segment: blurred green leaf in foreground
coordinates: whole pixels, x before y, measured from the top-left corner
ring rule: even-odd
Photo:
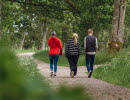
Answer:
[[[10,48],[5,46],[6,44],[2,42],[0,42],[0,100],[90,100],[90,97],[89,97],[84,89],[80,87],[69,88],[67,87],[61,87],[55,90],[51,89],[49,86],[48,82],[46,82],[39,72],[33,59],[22,58],[18,58],[11,50],[10,52]]]

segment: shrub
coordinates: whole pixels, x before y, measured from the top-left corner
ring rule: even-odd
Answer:
[[[90,97],[86,95],[85,91],[83,88],[79,87],[70,88],[66,87],[62,87],[58,89],[55,91],[49,88],[49,84],[46,83],[44,79],[41,75],[37,69],[33,59],[21,58],[18,61],[18,57],[15,56],[13,52],[10,51],[10,49],[1,45],[0,52],[0,100],[62,100],[60,99],[67,100],[90,100]],[[75,95],[76,94],[78,95]]]
[[[36,67],[33,63],[29,61],[25,64],[22,60],[23,64],[20,65],[19,62],[13,52],[10,51],[10,49],[1,45],[0,52],[0,100],[37,100],[36,97],[42,96],[42,97],[47,95],[47,93],[49,94],[49,92],[46,91],[50,90],[49,89],[43,80],[43,79],[36,69]],[[26,58],[24,61],[27,61]],[[40,100],[42,99],[37,99]]]

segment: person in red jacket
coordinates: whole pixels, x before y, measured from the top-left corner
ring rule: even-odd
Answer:
[[[48,45],[50,48],[49,53],[50,67],[50,72],[51,70],[50,77],[54,76],[52,77],[56,76],[57,68],[57,63],[60,55],[62,55],[62,44],[60,39],[56,37],[56,32],[52,32],[51,35],[52,35],[48,40]],[[54,69],[54,74],[53,72]]]

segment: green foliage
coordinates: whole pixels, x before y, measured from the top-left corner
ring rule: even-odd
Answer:
[[[130,26],[130,22],[129,24],[130,20],[130,2],[128,5],[127,3],[126,10],[125,23],[125,30],[124,35],[125,33],[124,38],[124,46],[127,47],[130,45],[130,30],[129,32]]]
[[[56,95],[59,95],[58,98],[52,100],[91,100],[91,98],[87,96],[86,97],[85,89],[82,87],[83,88],[79,87],[73,88],[65,87],[62,86],[58,91]]]
[[[28,34],[25,39],[23,47],[26,48],[30,48],[34,46],[35,47],[39,49],[41,47],[41,43],[43,38],[43,34],[44,34],[41,29],[44,25],[44,23],[47,23],[48,33],[47,38],[51,30],[53,30],[57,32],[57,34],[62,40],[65,43],[68,37],[70,37],[73,32],[78,33],[79,33],[80,40],[84,40],[83,39],[88,28],[93,28],[96,35],[97,36],[101,35],[103,34],[102,30],[110,30],[112,15],[112,5],[113,1],[111,0],[109,2],[105,0],[101,1],[97,0],[98,1],[90,0],[81,0],[79,1],[71,0],[74,7],[78,7],[74,10],[67,2],[58,0],[48,0],[50,1],[45,0],[41,1],[37,0],[33,0],[33,4],[25,4],[28,2],[18,2],[20,1],[14,2],[8,2],[12,0],[7,0],[9,1],[3,1],[3,20],[2,24],[3,24],[4,35],[3,37],[8,40],[11,46],[19,48],[21,44],[21,42],[24,37],[24,33],[28,31]],[[80,15],[79,13],[77,14],[75,10],[80,8]],[[110,35],[107,35],[107,39],[108,37]],[[16,31],[18,32],[13,32]],[[107,34],[109,33],[108,31]]]
[[[112,83],[123,86],[129,88],[130,88],[130,83],[129,85],[130,81],[130,73],[129,75],[130,71],[130,55],[128,54],[129,50],[129,48],[124,50],[123,51],[118,53],[111,61],[110,63],[107,63],[107,65],[100,67],[95,70],[93,74],[95,78],[96,78]]]
[[[22,91],[18,91],[18,90],[22,90],[24,88],[21,85],[20,74],[17,70],[17,61],[13,60],[17,58],[6,48],[3,48],[3,44],[0,43],[1,44],[0,53],[0,100],[5,100],[5,99],[7,100],[12,98],[14,100],[18,100],[16,99],[22,100],[20,99],[16,96],[21,96],[19,95],[24,93]],[[13,89],[13,93],[12,91]]]
[[[14,2],[10,0],[3,0],[2,5],[2,34],[2,38],[5,38],[5,40],[8,40],[10,45],[16,48],[20,48],[21,42],[24,37],[25,32],[29,33],[28,34],[25,39],[23,46],[25,48],[29,48],[34,47],[40,49],[43,37],[44,32],[41,32],[45,22],[46,24],[47,22],[48,33],[47,37],[50,37],[49,33],[53,30],[57,32],[57,36],[65,43],[66,43],[67,38],[71,36],[72,33],[79,33],[79,39],[81,42],[86,35],[86,33],[88,28],[93,28],[94,30],[94,34],[97,38],[98,36],[99,43],[102,42],[105,44],[105,48],[107,43],[109,39],[111,27],[113,11],[113,0],[83,0],[76,1],[74,0],[68,0],[64,1],[58,0],[33,0],[33,5],[32,3],[28,4],[27,5],[28,1],[23,0],[23,2],[17,1]],[[130,39],[129,26],[129,14],[130,16],[129,10],[130,6],[127,3],[125,22],[126,27],[125,30],[125,34],[124,38],[125,42],[124,43],[125,47],[128,47]],[[71,6],[65,1],[69,1],[73,4]],[[77,13],[76,9],[78,9],[80,10],[80,13]],[[72,7],[76,7],[77,8],[75,9]],[[83,42],[80,43],[83,45]],[[42,30],[45,31],[45,29]]]
[[[0,52],[0,61],[1,59],[0,66],[0,100],[10,100],[8,99],[15,100],[37,100],[36,98],[46,96],[45,94],[48,90],[47,86],[44,81],[43,83],[43,79],[42,77],[36,68],[36,64],[35,66],[34,61],[25,59],[24,60],[22,59],[19,61],[18,61],[16,56],[11,52],[10,51],[7,47],[3,47],[2,43],[1,45]],[[22,64],[20,63],[21,61],[22,63]],[[41,100],[40,98],[38,99]]]
[[[14,49],[14,52],[18,54],[21,53],[26,53],[31,52],[35,52],[39,51],[35,48],[30,48],[32,49]]]
[[[98,37],[99,42],[103,42],[105,45],[107,40],[108,42],[109,38],[109,34],[111,29],[112,18],[113,12],[113,0],[108,0],[110,1],[104,0],[80,0],[82,1],[77,1],[78,3],[74,2],[79,6],[81,13],[80,18],[80,22],[77,27],[78,27],[78,28],[77,32],[80,33],[80,41],[84,40],[82,39],[87,35],[87,31],[90,27],[91,28],[94,30],[94,36]],[[84,43],[82,42],[81,42],[82,44]]]
[[[107,28],[107,30],[110,23],[111,25],[112,14],[113,8],[112,10],[113,1],[111,0],[109,2],[105,1],[106,2],[99,0],[95,0],[97,1],[92,0],[90,1],[86,0],[84,3],[83,5],[82,3],[81,10],[83,14],[82,15],[82,19],[81,24],[82,22],[82,28],[84,25],[84,29],[85,27],[88,28],[100,29],[104,29]],[[86,17],[87,15],[87,19]]]
[[[35,64],[34,59],[28,58],[21,58],[16,57],[14,53],[10,51],[11,50],[7,47],[5,47],[6,44],[2,42],[0,42],[1,47],[0,50],[0,100],[59,100],[63,99],[64,100],[90,100],[90,97],[86,95],[85,90],[84,88],[80,87],[69,88],[67,87],[61,87],[55,91],[49,88],[49,86],[48,82],[46,82],[39,72],[39,71],[36,67],[36,62]]]
[[[25,76],[29,77],[29,80],[34,80],[34,78],[38,78],[37,79],[39,78],[39,80],[43,80],[43,79],[39,72],[38,73],[38,69],[35,67],[37,66],[34,60],[35,59],[28,58],[22,57],[24,58],[20,57],[19,60],[19,65],[20,63],[19,67],[20,69],[18,70],[22,71],[22,72]]]
[[[95,58],[95,63],[96,65],[103,64],[110,62],[112,61],[110,60],[114,57],[115,57],[116,54],[107,53],[109,52],[106,50],[102,50],[104,51],[97,51]]]

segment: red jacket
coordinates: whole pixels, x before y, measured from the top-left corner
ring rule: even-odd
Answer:
[[[50,37],[48,40],[48,46],[50,47],[49,54],[56,55],[60,55],[58,54],[62,55],[62,44],[60,40],[60,39],[55,36],[54,37]]]

